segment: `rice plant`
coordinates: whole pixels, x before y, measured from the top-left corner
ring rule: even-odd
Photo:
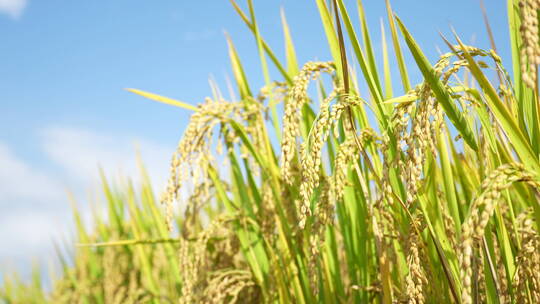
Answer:
[[[285,62],[280,61],[259,31],[252,1],[247,0],[247,10],[232,0],[233,8],[254,35],[266,85],[256,92],[250,84],[232,40],[228,38],[230,59],[239,99],[225,98],[215,86],[213,96],[196,106],[140,90],[128,89],[136,94],[194,112],[171,160],[168,185],[160,199],[166,210],[162,212],[147,181],[137,190],[129,184],[115,192],[104,182],[104,189],[108,202],[108,218],[94,217],[94,230],[88,231],[79,223],[75,254],[65,265],[51,293],[44,292],[38,281],[28,285],[8,277],[0,294],[6,303],[141,303],[403,303],[540,303],[540,110],[537,71],[540,55],[537,0],[507,0],[513,75],[509,75],[495,49],[483,50],[466,44],[456,35],[442,38],[448,49],[434,64],[430,63],[410,32],[386,1],[392,49],[383,32],[382,65],[377,62],[362,2],[357,2],[361,28],[354,27],[344,0],[316,0],[332,61],[299,63],[285,16],[282,21],[286,47]],[[418,68],[423,76],[423,82],[411,85],[408,73],[410,68]],[[389,60],[397,62],[401,83],[392,83]],[[271,64],[281,74],[275,80],[270,75]],[[410,52],[415,62],[405,62],[404,52]],[[359,84],[368,86],[367,93],[359,94]],[[403,94],[393,95],[396,87],[402,87]],[[353,71],[351,62],[356,62],[361,70]]]

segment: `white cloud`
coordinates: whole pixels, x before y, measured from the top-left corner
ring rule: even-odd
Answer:
[[[51,239],[59,237],[59,233],[66,229],[70,212],[67,202],[65,188],[60,180],[52,174],[36,167],[16,154],[6,143],[0,142],[0,224],[0,239],[4,242],[0,249],[0,276],[5,271],[17,270],[26,276],[30,271],[31,261],[38,261],[43,262],[51,258],[53,253]]]
[[[3,13],[10,15],[13,18],[17,18],[21,16],[25,8],[26,8],[27,2],[26,0],[0,0],[0,12]]]
[[[0,256],[8,259],[16,259],[21,256],[30,256],[39,257],[38,253],[44,248],[52,247],[51,241],[61,241],[57,238],[65,231],[67,221],[61,218],[69,214],[69,210],[67,207],[65,212],[30,211],[29,210],[12,212],[6,216],[2,216],[2,228],[0,231],[0,238],[8,242],[8,245],[0,247]]]
[[[37,200],[41,201],[48,200],[55,200],[65,196],[65,192],[63,186],[51,176],[44,172],[33,167],[15,155],[13,151],[4,143],[0,142],[0,178],[0,208],[6,203],[14,204],[11,206],[16,206],[18,201],[22,200],[26,201],[33,200]]]
[[[66,190],[73,191],[76,200],[84,203],[79,206],[84,218],[89,219],[90,207],[85,201],[87,191],[93,190],[99,194],[98,164],[103,167],[107,176],[114,179],[129,177],[137,183],[140,175],[137,166],[136,153],[138,149],[154,185],[159,192],[162,188],[167,177],[169,159],[173,149],[147,140],[133,138],[123,135],[102,134],[80,128],[61,126],[43,128],[39,135],[40,140],[35,153],[45,156],[45,161],[38,162],[45,170],[36,165],[34,161],[23,159],[8,144],[0,142],[0,238],[2,242],[0,249],[0,277],[6,271],[15,270],[27,278],[33,261],[37,261],[42,265],[55,259],[52,241],[61,241],[60,237],[69,236],[73,230],[71,211]]]
[[[156,143],[146,140],[117,135],[101,134],[80,128],[55,126],[44,129],[41,133],[44,152],[57,164],[61,166],[73,179],[86,184],[97,181],[98,175],[98,166],[103,168],[108,176],[137,178],[140,174],[137,166],[136,151],[139,151],[151,178],[155,186],[162,186],[167,177],[168,171],[168,164],[172,150]]]

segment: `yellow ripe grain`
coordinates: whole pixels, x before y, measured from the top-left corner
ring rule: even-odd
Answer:
[[[420,242],[419,237],[415,231],[411,231],[411,234],[409,235],[408,242],[409,246],[407,258],[407,263],[409,270],[409,272],[406,277],[406,292],[409,304],[421,304],[425,303],[425,299],[424,292],[423,288],[428,282],[423,269],[419,251],[421,249],[417,246]]]
[[[521,223],[521,228],[519,232],[521,237],[522,246],[517,255],[516,262],[516,271],[513,283],[514,288],[516,291],[516,299],[517,303],[525,303],[529,301],[527,291],[529,291],[533,302],[537,303],[540,302],[540,236],[535,228],[535,223],[531,218],[531,213],[528,213],[518,219],[518,222]]]
[[[321,104],[320,112],[313,125],[307,140],[302,143],[300,152],[301,158],[301,170],[302,177],[300,187],[301,202],[300,219],[299,228],[304,228],[307,217],[310,215],[310,202],[314,189],[319,186],[320,174],[320,169],[322,162],[321,156],[323,146],[329,134],[330,126],[331,126],[329,104],[337,95],[336,90],[325,98]]]
[[[482,184],[481,192],[471,205],[469,215],[465,220],[462,226],[462,230],[460,259],[461,279],[463,286],[461,295],[462,303],[467,304],[472,304],[472,281],[473,269],[472,265],[474,244],[483,236],[485,228],[494,211],[496,205],[500,198],[502,191],[508,188],[514,182],[520,181],[528,184],[537,189],[540,189],[540,185],[529,172],[527,172],[521,164],[512,163],[503,165],[492,172]]]
[[[297,138],[299,134],[301,116],[300,111],[301,107],[308,101],[307,90],[308,84],[312,79],[316,79],[321,72],[329,73],[333,71],[333,66],[331,62],[308,62],[303,67],[293,81],[293,85],[289,91],[288,95],[285,102],[285,108],[283,120],[283,136],[281,144],[281,163],[283,178],[291,186],[293,182],[292,173],[292,162],[297,153]]]
[[[522,81],[530,88],[536,88],[537,78],[536,74],[537,66],[540,62],[540,48],[538,35],[539,35],[538,17],[537,13],[540,6],[540,1],[536,0],[519,0],[519,9],[521,20],[520,33],[522,44],[520,48]]]

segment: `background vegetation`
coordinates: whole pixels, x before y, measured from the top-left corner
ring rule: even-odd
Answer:
[[[173,156],[168,186],[162,198],[167,210],[163,213],[147,178],[140,186],[127,182],[112,188],[104,179],[103,190],[107,199],[107,217],[95,213],[92,229],[86,229],[75,209],[78,245],[70,257],[59,255],[63,267],[50,293],[42,288],[38,271],[30,285],[12,277],[6,277],[0,296],[7,303],[167,303],[171,302],[192,303],[399,303],[540,303],[540,194],[540,140],[537,68],[539,58],[537,0],[507,0],[512,52],[512,78],[504,68],[493,41],[491,51],[464,45],[457,35],[442,38],[449,48],[434,65],[429,62],[411,34],[386,2],[388,35],[383,29],[381,54],[375,54],[361,1],[357,5],[361,27],[353,28],[350,11],[342,0],[316,0],[333,61],[298,64],[285,16],[283,22],[287,61],[281,63],[260,34],[251,0],[245,10],[232,0],[233,7],[256,39],[266,86],[255,92],[244,74],[240,58],[229,38],[229,52],[239,98],[225,99],[219,88],[213,87],[212,96],[197,106],[131,88],[134,93],[194,112]],[[421,71],[425,81],[413,86],[407,74],[413,63]],[[400,81],[392,84],[390,60],[398,62]],[[269,67],[273,66],[281,73],[279,82],[270,78]],[[404,51],[412,53],[415,63],[403,61]],[[355,72],[349,63],[355,60],[361,68]],[[360,92],[359,83],[366,83],[369,92]],[[174,204],[182,206],[182,212],[175,212]]]

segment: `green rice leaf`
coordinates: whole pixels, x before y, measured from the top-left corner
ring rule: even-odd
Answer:
[[[441,105],[452,123],[460,133],[465,141],[473,150],[477,150],[478,146],[473,132],[470,125],[463,115],[455,105],[449,92],[443,84],[435,71],[416,42],[410,34],[400,19],[396,15],[396,19],[407,44],[414,58],[426,81],[435,95],[438,101]]]
[[[126,90],[149,99],[159,102],[178,107],[193,111],[197,111],[197,107],[194,106],[187,103],[166,97],[136,89],[128,88]]]

